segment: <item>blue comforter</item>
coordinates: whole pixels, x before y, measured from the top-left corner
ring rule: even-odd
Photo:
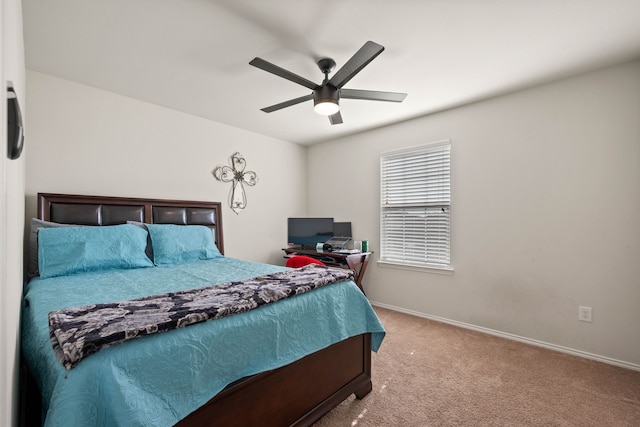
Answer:
[[[172,266],[98,272],[44,279],[33,279],[27,286],[24,297],[22,346],[25,359],[42,392],[46,426],[172,426],[205,403],[230,383],[244,377],[285,365],[346,338],[366,332],[372,332],[372,350],[377,351],[384,336],[384,330],[367,300],[353,282],[339,282],[244,313],[138,339],[105,349],[89,357],[72,370],[67,372],[55,357],[49,336],[47,317],[50,311],[94,303],[105,303],[243,279],[283,270],[283,267],[222,258]]]

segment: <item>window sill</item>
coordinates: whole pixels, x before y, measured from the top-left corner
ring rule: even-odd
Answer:
[[[428,273],[438,274],[445,275],[453,275],[454,271],[453,267],[442,267],[426,266],[422,266],[407,264],[396,263],[385,261],[378,260],[377,263],[378,266],[386,268],[392,268],[405,270],[418,271]]]

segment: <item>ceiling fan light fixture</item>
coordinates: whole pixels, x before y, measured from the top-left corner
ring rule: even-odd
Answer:
[[[322,101],[314,104],[314,111],[319,114],[329,116],[334,114],[339,111],[339,105],[334,101],[328,100],[330,101]]]
[[[314,91],[314,111],[319,114],[329,116],[335,114],[339,111],[339,94],[338,89],[334,88],[329,85],[325,85]]]

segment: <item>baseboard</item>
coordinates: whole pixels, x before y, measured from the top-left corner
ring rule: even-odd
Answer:
[[[410,310],[382,303],[371,301],[372,305],[403,313],[460,327],[516,341],[572,355],[636,371],[640,371],[640,365],[611,358],[549,343],[496,330],[453,320]]]

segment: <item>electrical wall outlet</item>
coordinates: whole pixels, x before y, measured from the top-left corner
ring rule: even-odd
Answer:
[[[577,318],[581,321],[588,322],[592,322],[592,308],[590,307],[583,306],[579,306],[579,318]]]

